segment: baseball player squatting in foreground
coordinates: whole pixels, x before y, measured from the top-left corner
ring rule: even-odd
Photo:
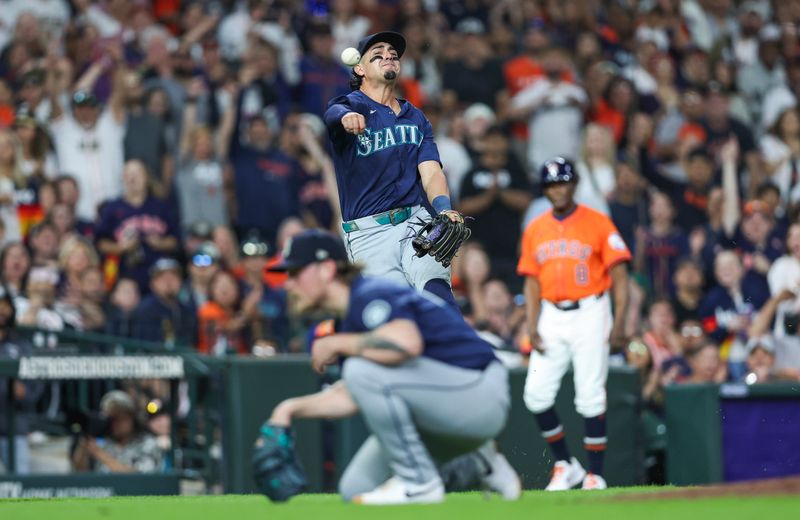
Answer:
[[[446,214],[453,222],[463,222],[462,215],[451,208],[447,182],[441,166],[431,124],[420,110],[407,101],[394,96],[395,85],[400,73],[400,61],[406,46],[404,36],[394,32],[380,32],[366,37],[358,43],[359,60],[352,68],[351,93],[331,100],[324,117],[328,129],[339,194],[347,250],[351,260],[363,264],[365,275],[378,276],[422,290],[428,290],[456,306],[450,287],[450,270],[428,255],[418,257],[410,244],[415,231],[412,223],[431,220],[431,214]]]
[[[612,221],[604,215],[574,202],[574,194],[578,179],[574,163],[558,157],[545,162],[541,169],[541,185],[553,208],[530,223],[523,234],[518,273],[525,278],[526,314],[533,348],[524,391],[524,401],[535,416],[544,438],[548,442],[556,460],[547,490],[566,490],[582,483],[582,489],[602,489],[608,487],[602,475],[606,439],[606,383],[608,371],[609,342],[616,347],[624,345],[623,322],[628,294],[627,264],[631,255]],[[589,464],[588,473],[570,453],[565,440],[563,427],[553,406],[562,380],[571,363],[573,367],[576,411],[586,420],[584,442]],[[609,289],[613,294],[615,313],[613,325]]]
[[[266,426],[267,435],[299,418],[342,418],[361,413],[371,434],[348,465],[338,485],[344,500],[373,505],[440,502],[444,499],[445,483],[451,476],[439,473],[442,463],[471,454],[488,459],[481,476],[483,486],[513,500],[520,496],[520,480],[505,458],[493,449],[493,439],[504,427],[510,406],[507,369],[495,358],[492,347],[478,336],[457,310],[435,295],[376,277],[362,277],[359,267],[349,262],[340,238],[323,231],[309,230],[293,238],[275,270],[289,271],[286,285],[299,313],[323,309],[338,316],[337,332],[314,340],[310,363],[320,373],[330,365],[342,362],[342,380],[322,392],[287,400],[276,406]]]

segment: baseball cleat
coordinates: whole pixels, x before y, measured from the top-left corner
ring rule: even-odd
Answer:
[[[582,487],[581,489],[586,490],[596,490],[607,489],[607,484],[605,480],[602,476],[588,472],[583,480]]]
[[[396,477],[392,477],[373,491],[357,495],[352,499],[353,503],[365,505],[391,505],[437,503],[443,502],[445,493],[442,481],[438,478],[423,484],[415,484],[404,481]]]
[[[516,500],[520,497],[522,488],[520,478],[503,454],[496,451],[489,460],[489,469],[487,474],[483,477],[482,482],[484,488],[500,495],[505,500]]]
[[[545,489],[548,491],[557,491],[568,490],[583,482],[587,473],[575,457],[572,457],[570,462],[560,460],[556,462],[552,471],[551,479],[548,485]]]

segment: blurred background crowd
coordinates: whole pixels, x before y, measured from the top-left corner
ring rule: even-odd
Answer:
[[[341,231],[335,185],[322,115],[330,98],[348,92],[350,72],[339,61],[340,52],[373,31],[400,30],[408,40],[398,95],[421,107],[432,123],[455,205],[472,220],[473,238],[454,263],[454,288],[466,316],[511,364],[523,364],[528,353],[520,279],[515,273],[521,231],[530,220],[549,208],[538,186],[538,165],[555,154],[573,158],[580,174],[577,201],[611,216],[634,255],[632,293],[626,328],[633,341],[612,359],[640,369],[645,400],[657,413],[665,385],[693,382],[800,380],[800,111],[800,0],[0,0],[0,275],[17,324],[51,330],[74,329],[191,347],[206,355],[264,355],[304,351],[313,332],[288,311],[282,277],[265,272],[287,239],[308,226]],[[22,386],[17,398],[31,408],[42,391]],[[134,406],[118,395],[105,405],[127,410]]]

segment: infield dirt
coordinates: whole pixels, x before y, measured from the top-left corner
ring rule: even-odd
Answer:
[[[800,476],[787,477],[719,484],[686,488],[668,489],[650,492],[624,493],[613,497],[611,501],[637,501],[673,499],[697,499],[717,497],[768,496],[774,496],[791,495],[800,496]]]

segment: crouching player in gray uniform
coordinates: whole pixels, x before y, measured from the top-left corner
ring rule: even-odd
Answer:
[[[452,210],[447,182],[441,166],[431,124],[420,110],[407,101],[393,96],[400,71],[400,61],[406,46],[405,38],[398,33],[386,31],[367,36],[359,42],[360,61],[352,67],[351,94],[331,100],[324,117],[329,133],[332,157],[335,169],[347,249],[351,260],[364,264],[364,275],[378,276],[411,286],[418,290],[428,290],[455,305],[450,288],[450,270],[436,262],[432,256],[416,257],[409,237],[414,233],[413,223],[431,219],[431,214],[445,213],[453,221],[464,221],[457,211]]]
[[[330,365],[342,362],[342,380],[323,392],[284,401],[274,409],[269,423],[288,427],[294,418],[342,418],[361,413],[371,434],[345,470],[338,487],[345,500],[373,505],[442,502],[448,475],[440,475],[440,467],[452,459],[468,457],[482,458],[483,486],[513,500],[520,495],[520,480],[503,456],[495,451],[492,439],[500,433],[506,423],[510,402],[507,371],[494,356],[491,346],[481,339],[456,310],[435,295],[376,278],[362,278],[359,268],[348,261],[343,243],[332,234],[311,229],[293,238],[275,270],[289,271],[286,287],[300,313],[323,309],[339,316],[338,332],[314,341],[311,360],[313,368],[321,373]]]

